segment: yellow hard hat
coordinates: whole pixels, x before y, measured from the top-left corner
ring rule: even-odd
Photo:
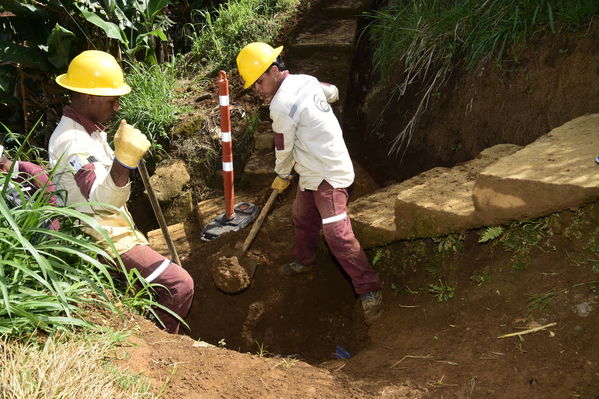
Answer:
[[[110,54],[102,51],[92,50],[88,50],[82,52],[71,61],[68,67],[67,73],[61,75],[56,78],[56,82],[61,86],[70,90],[81,93],[99,96],[118,96],[126,94],[131,91],[131,87],[125,83],[122,70],[114,57]]]
[[[238,54],[236,60],[239,72],[245,82],[244,89],[249,87],[269,68],[279,55],[283,49],[283,45],[275,49],[266,43],[258,42],[254,42],[245,46]]]

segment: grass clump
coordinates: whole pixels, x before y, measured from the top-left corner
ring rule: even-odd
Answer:
[[[162,151],[165,145],[170,144],[169,130],[177,120],[177,116],[183,109],[175,103],[175,88],[177,83],[175,62],[149,66],[142,63],[130,63],[125,77],[126,81],[132,88],[132,92],[121,97],[121,104],[122,108],[117,115],[118,119],[126,119],[128,123],[133,124],[148,137],[152,145],[149,151],[151,155],[155,155]]]
[[[576,29],[599,14],[599,3],[594,0],[583,0],[574,2],[567,0],[458,0],[449,1],[420,0],[389,3],[386,9],[371,14],[370,37],[374,50],[373,60],[374,68],[385,84],[400,76],[393,90],[393,96],[402,97],[417,82],[422,85],[418,94],[420,99],[415,111],[401,132],[394,138],[389,152],[397,154],[402,149],[408,146],[419,118],[433,95],[440,92],[451,72],[458,66],[470,69],[483,59],[494,56],[499,64],[506,56],[517,61],[523,49],[525,40],[537,32],[546,31],[557,33],[564,27]]]
[[[214,12],[202,11],[197,14],[199,21],[188,26],[191,30],[187,38],[191,41],[191,52],[192,60],[200,65],[208,74],[220,68],[228,69],[234,65],[237,53],[247,44],[254,41],[263,41],[269,43],[276,37],[283,22],[293,14],[299,4],[299,0],[237,0],[220,4]]]
[[[87,325],[79,316],[81,304],[94,302],[113,307],[106,293],[116,291],[109,273],[109,267],[102,261],[109,261],[109,255],[84,235],[73,220],[84,220],[93,225],[93,219],[68,207],[57,207],[50,205],[41,190],[26,199],[20,186],[12,183],[22,199],[22,205],[10,207],[4,195],[0,195],[0,334],[21,334],[38,329],[47,331]],[[50,230],[47,221],[57,219],[62,221],[61,231]],[[0,176],[0,184],[8,188],[10,175]]]
[[[439,278],[439,285],[433,284],[429,284],[429,292],[435,297],[438,302],[444,302],[448,301],[454,297],[455,292],[455,288],[450,286],[445,285]]]

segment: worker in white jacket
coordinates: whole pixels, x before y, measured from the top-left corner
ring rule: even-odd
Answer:
[[[364,252],[354,235],[347,212],[348,188],[354,181],[353,166],[343,138],[341,127],[329,104],[339,99],[336,86],[318,82],[313,76],[289,74],[280,57],[282,47],[274,48],[265,43],[253,42],[244,47],[237,56],[237,65],[244,82],[244,88],[254,87],[255,92],[263,99],[270,102],[270,114],[274,134],[276,159],[275,168],[276,175],[271,188],[282,191],[287,188],[292,177],[292,169],[300,176],[292,213],[295,243],[294,250],[294,260],[281,268],[282,272],[288,275],[309,272],[313,268],[320,228],[332,253],[351,278],[355,291],[360,297],[366,321],[371,322],[382,314],[383,307],[380,281],[377,274],[370,265]]]
[[[71,103],[65,107],[60,121],[49,140],[49,164],[55,168],[55,184],[67,192],[67,205],[76,205],[77,210],[90,215],[102,226],[112,241],[114,248],[97,232],[90,228],[85,229],[115,258],[119,254],[127,271],[135,269],[149,282],[157,284],[158,302],[182,318],[186,317],[191,305],[194,291],[194,283],[187,271],[149,247],[147,240],[135,227],[126,205],[131,191],[130,172],[136,168],[150,146],[150,141],[139,131],[122,119],[114,138],[114,152],[110,147],[102,124],[110,120],[120,108],[120,96],[129,93],[131,89],[124,81],[122,70],[112,55],[101,51],[89,50],[81,53],[70,62],[67,73],[58,76],[56,80],[59,85],[71,91]],[[157,307],[155,311],[166,330],[172,333],[179,332],[180,322],[175,316]]]

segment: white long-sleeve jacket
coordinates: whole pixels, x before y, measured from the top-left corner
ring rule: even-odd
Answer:
[[[65,205],[80,204],[75,208],[81,212],[92,215],[106,231],[112,240],[118,253],[124,253],[136,245],[147,245],[147,241],[141,232],[135,229],[131,216],[125,205],[130,195],[130,183],[122,187],[117,186],[113,181],[110,175],[110,170],[114,157],[114,153],[108,144],[106,132],[100,129],[85,128],[82,124],[67,116],[63,116],[51,137],[49,143],[49,160],[52,167],[57,165],[54,180],[57,188],[66,190],[68,197]],[[85,229],[88,233],[100,241],[108,252],[116,255],[104,241],[101,235],[91,229]],[[99,203],[112,205],[121,211],[97,204],[88,203]],[[70,113],[76,117],[71,108]]]
[[[290,75],[284,79],[270,104],[270,116],[272,120],[272,128],[275,135],[275,151],[276,155],[275,172],[282,177],[288,176],[294,168],[300,176],[299,185],[302,190],[316,190],[324,179],[335,188],[345,188],[351,185],[354,179],[354,170],[342,133],[340,125],[329,104],[338,99],[338,91],[335,86],[321,83],[314,77],[307,75]]]

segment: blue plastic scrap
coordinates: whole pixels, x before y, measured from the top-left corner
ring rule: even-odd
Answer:
[[[595,159],[595,162],[599,164],[599,157],[598,155]]]
[[[343,348],[339,346],[336,346],[335,358],[338,359],[347,359],[351,358],[351,355]]]

